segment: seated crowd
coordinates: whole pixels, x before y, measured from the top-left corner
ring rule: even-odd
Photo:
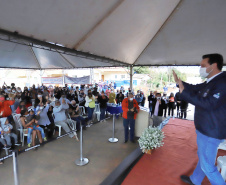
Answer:
[[[72,86],[69,88],[66,83],[65,87],[47,87],[43,85],[37,88],[33,85],[31,88],[24,87],[23,91],[20,87],[16,87],[13,82],[10,86],[3,86],[0,90],[0,114],[1,118],[0,135],[0,148],[8,149],[20,145],[18,137],[19,135],[18,127],[26,129],[27,143],[28,147],[35,145],[36,137],[37,136],[40,143],[52,138],[54,131],[55,133],[60,126],[66,132],[70,132],[71,130],[80,130],[80,123],[83,129],[85,129],[93,124],[93,114],[95,109],[95,105],[99,103],[100,118],[100,122],[105,122],[105,118],[107,103],[114,103],[121,104],[124,98],[128,97],[128,94],[132,94],[139,105],[144,106],[146,98],[141,90],[135,95],[129,87],[127,93],[122,85],[115,93],[115,85],[101,85],[97,84],[93,85],[82,85],[74,87]],[[149,106],[151,115],[166,116],[166,110],[168,106],[168,114],[173,113],[175,102],[179,100],[172,94],[167,98],[165,93],[162,98],[160,93],[153,93],[151,91],[148,97]],[[78,139],[75,131],[74,131],[69,134],[70,138]],[[15,115],[20,115],[19,122],[21,125],[18,126],[14,118]]]

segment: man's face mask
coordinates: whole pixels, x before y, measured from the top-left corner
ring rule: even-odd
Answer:
[[[208,67],[200,67],[200,68],[199,72],[201,77],[205,78],[214,70],[212,69],[208,74],[206,71],[211,65]]]

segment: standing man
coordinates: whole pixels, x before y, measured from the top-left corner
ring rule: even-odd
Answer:
[[[156,97],[153,99],[152,108],[153,122],[153,126],[155,127],[159,126],[162,121],[163,111],[163,110],[165,106],[165,102],[161,97],[161,93],[156,93]]]
[[[174,78],[176,83],[179,84],[180,94],[181,92],[181,98],[191,104],[195,105],[195,114],[194,121],[196,129],[197,136],[198,156],[199,160],[195,170],[191,176],[182,175],[181,179],[188,184],[196,184],[200,185],[206,175],[212,185],[225,185],[225,182],[222,177],[215,164],[216,157],[217,153],[217,149],[220,143],[223,142],[226,137],[226,113],[225,115],[226,109],[226,72],[222,72],[223,63],[223,59],[222,55],[218,54],[207,54],[202,57],[200,72],[200,76],[207,79],[207,81],[201,84],[195,85],[188,84],[184,82],[179,79],[174,71],[173,72]]]
[[[135,98],[138,103],[138,105],[141,105],[142,99],[143,101],[143,96],[138,89],[137,94],[136,96],[135,94]]]
[[[151,114],[151,118],[152,116],[152,107],[153,101],[155,97],[154,96],[153,91],[150,91],[150,95],[148,97],[149,107],[149,111]]]
[[[129,128],[130,126],[130,140],[131,142],[135,143],[134,137],[135,129],[135,121],[137,114],[139,111],[139,107],[137,101],[133,98],[133,94],[132,93],[128,93],[128,98],[125,98],[122,102],[123,118],[123,122],[125,138],[124,142],[125,144],[128,140],[128,136]]]
[[[175,99],[177,110],[177,118],[178,118],[182,117],[180,115],[181,107],[181,103],[180,92],[177,92],[175,95]]]

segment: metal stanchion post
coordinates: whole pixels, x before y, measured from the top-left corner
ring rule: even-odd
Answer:
[[[15,185],[19,185],[21,183],[19,183],[18,168],[18,162],[17,158],[18,156],[18,152],[14,150],[12,153],[13,153],[13,164],[14,178],[14,183]]]
[[[115,133],[115,114],[113,114],[113,137],[111,138],[109,138],[109,142],[113,143],[118,142],[118,139],[114,137]]]
[[[90,161],[86,158],[83,158],[83,150],[82,152],[83,148],[83,135],[82,134],[83,130],[82,132],[83,128],[81,122],[80,125],[80,158],[75,160],[75,164],[79,166],[87,165],[86,164]]]

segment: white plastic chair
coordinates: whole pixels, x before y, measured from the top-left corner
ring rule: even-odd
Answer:
[[[57,126],[59,130],[59,136],[61,136],[61,132],[62,126],[60,125],[56,125],[55,123],[56,128]],[[53,113],[52,115],[53,119],[55,117]],[[54,133],[55,135],[55,131],[54,129]]]
[[[79,106],[79,112],[80,116],[86,115],[85,114],[85,110],[84,106]]]
[[[24,146],[24,138],[26,135],[26,138],[28,134],[27,133],[27,129],[24,129],[21,122],[20,117],[22,115],[18,114],[13,114],[13,118],[16,125],[16,129],[17,127],[20,132],[20,139],[22,143],[22,146]]]
[[[100,121],[100,113],[101,115],[100,109],[100,105],[99,104],[95,104],[94,114],[98,115],[97,116],[97,120]]]
[[[226,156],[219,156],[217,159],[217,168],[219,172],[221,169],[221,174],[224,180],[226,180]]]
[[[73,130],[77,129],[76,128],[76,121],[72,120],[69,113],[66,113],[66,115],[69,120],[68,126]],[[75,131],[74,133],[76,135],[77,135]]]

